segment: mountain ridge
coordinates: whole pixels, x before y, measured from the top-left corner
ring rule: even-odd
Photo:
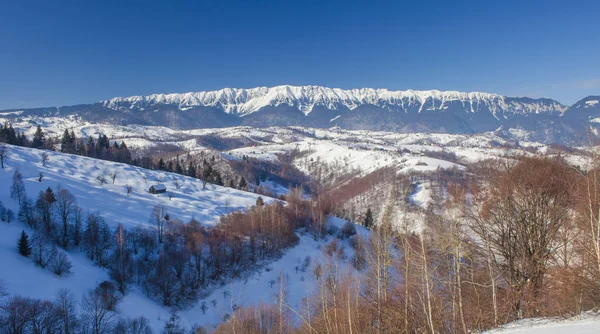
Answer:
[[[367,88],[347,90],[317,86],[285,86],[242,89],[226,88],[215,91],[190,93],[156,94],[144,96],[118,97],[90,104],[47,108],[18,109],[0,112],[0,118],[9,119],[32,117],[61,117],[74,116],[93,123],[107,123],[121,125],[137,124],[169,127],[175,129],[218,128],[236,126],[268,127],[273,126],[299,126],[317,128],[339,127],[352,130],[391,131],[401,133],[424,132],[462,134],[478,133],[502,129],[507,138],[570,145],[579,145],[589,140],[587,133],[600,133],[600,98],[593,96],[587,97],[568,107],[550,98],[508,97],[493,93],[426,90],[390,91],[386,89]]]
[[[362,105],[370,104],[392,112],[417,112],[437,110],[442,111],[448,109],[448,103],[460,102],[467,112],[478,112],[483,104],[484,109],[488,109],[497,117],[501,114],[562,113],[568,108],[559,102],[548,98],[509,97],[492,93],[430,90],[404,90],[392,91],[387,89],[363,88],[349,89],[331,88],[323,86],[299,86],[284,85],[275,87],[235,88],[225,88],[213,91],[163,94],[154,94],[143,96],[117,97],[100,101],[103,106],[115,110],[144,110],[156,104],[174,105],[183,110],[195,107],[213,107],[230,114],[246,116],[268,106],[276,107],[283,104],[297,108],[307,116],[317,105],[335,111],[345,108],[352,110]]]

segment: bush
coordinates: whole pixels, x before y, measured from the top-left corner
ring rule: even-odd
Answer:
[[[67,255],[63,252],[55,250],[56,254],[53,258],[50,264],[50,268],[54,274],[60,276],[67,275],[71,274],[72,264]]]
[[[346,222],[342,228],[339,233],[339,238],[341,239],[345,239],[353,236],[357,233],[355,225],[349,222]]]

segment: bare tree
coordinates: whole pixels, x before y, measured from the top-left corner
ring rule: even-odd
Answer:
[[[52,261],[56,255],[55,250],[51,245],[46,237],[40,232],[36,232],[33,238],[32,243],[32,258],[35,263],[39,266],[43,268],[47,267]]]
[[[112,184],[115,184],[115,181],[117,177],[117,171],[115,170],[111,175],[112,180]]]
[[[8,153],[8,149],[7,147],[4,143],[0,143],[0,164],[2,169],[4,169],[4,164],[5,160],[7,157]]]
[[[46,168],[49,161],[49,156],[47,152],[43,152],[40,157],[41,159],[42,165]]]
[[[14,171],[13,178],[13,183],[11,187],[11,198],[16,199],[20,205],[23,199],[26,194],[25,186],[22,179],[22,174],[18,169]]]
[[[96,176],[96,180],[100,183],[98,184],[103,185],[107,183],[108,182],[106,178],[103,174]]]
[[[163,243],[163,238],[167,215],[166,208],[162,205],[156,204],[151,213],[149,221],[151,224],[156,226],[158,234],[158,239],[159,243]]]
[[[69,239],[70,225],[70,221],[72,221],[77,210],[78,210],[78,206],[75,197],[66,189],[60,188],[57,193],[55,207],[58,215],[62,224],[62,235],[60,243],[63,248],[67,248],[69,245],[70,237]]]
[[[492,172],[488,174],[486,191],[481,192],[478,199],[482,204],[480,209],[474,216],[472,228],[479,237],[488,243],[491,260],[511,289],[514,314],[519,318],[523,317],[525,295],[530,295],[530,301],[534,301],[539,297],[548,265],[556,250],[553,246],[557,240],[561,228],[571,217],[574,190],[573,171],[562,162],[544,158],[523,158],[512,168],[504,172]]]
[[[97,289],[91,291],[83,297],[81,304],[83,325],[88,333],[99,334],[111,332],[112,325],[116,318],[116,313],[108,309],[107,305],[101,291]]]
[[[77,312],[75,298],[71,292],[67,289],[60,289],[58,292],[54,302],[57,309],[58,316],[59,318],[60,332],[65,334],[69,334],[76,333],[77,325],[78,325]]]
[[[52,259],[50,263],[50,268],[54,274],[58,276],[69,275],[71,272],[72,264],[68,257],[65,253],[54,248],[52,253],[56,255]]]

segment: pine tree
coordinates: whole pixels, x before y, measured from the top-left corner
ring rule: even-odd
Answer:
[[[120,162],[129,163],[127,164],[131,163],[132,158],[131,155],[131,154],[126,145],[124,141],[122,141],[120,146],[119,148]]]
[[[195,165],[190,160],[187,172],[188,176],[192,177],[196,177],[196,173],[197,173]]]
[[[373,225],[373,217],[372,212],[370,208],[368,208],[365,217],[364,222],[364,226],[365,228],[370,229]]]
[[[86,145],[87,156],[90,157],[95,157],[96,149],[95,150],[96,145],[92,137],[90,136]]]
[[[184,171],[182,165],[181,167],[179,156],[177,156],[176,160],[175,173],[182,175],[183,175]]]
[[[242,176],[239,182],[238,187],[240,189],[245,189],[247,185],[247,183],[244,177]]]
[[[217,185],[222,186],[224,185],[222,179],[222,178],[219,172],[216,172],[215,181],[213,182]]]
[[[164,170],[162,171],[166,170],[166,165],[163,159],[164,158],[160,158],[158,163],[157,165],[157,169],[160,170]]]
[[[73,138],[67,129],[65,129],[64,133],[61,140],[61,152],[66,153],[75,153],[75,139],[73,135]]]
[[[42,128],[38,125],[35,133],[33,139],[32,146],[35,148],[43,148],[45,143],[45,135],[42,130]]]
[[[20,238],[18,242],[18,248],[19,252],[22,256],[29,257],[31,254],[32,250],[29,239],[28,235],[26,234],[24,230],[23,230]]]

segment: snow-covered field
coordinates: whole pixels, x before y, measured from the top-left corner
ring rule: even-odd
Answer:
[[[590,313],[585,313],[580,316],[569,319],[562,320],[548,319],[525,319],[508,324],[498,329],[486,332],[486,333],[519,334],[519,333],[526,334],[591,334],[600,333],[600,317],[598,314]]]
[[[98,211],[113,228],[119,223],[127,227],[140,225],[152,228],[148,221],[153,205],[162,204],[173,218],[187,221],[194,218],[207,225],[214,224],[220,215],[252,205],[256,202],[258,195],[229,188],[210,185],[204,190],[199,180],[175,174],[147,170],[122,164],[48,151],[49,161],[47,167],[42,166],[40,156],[44,151],[20,147],[8,146],[9,154],[5,162],[5,169],[0,171],[0,199],[5,207],[17,213],[18,205],[10,196],[10,187],[14,171],[18,168],[22,172],[28,196],[34,198],[41,191],[51,186],[55,191],[59,186],[72,192],[84,211]],[[232,314],[234,306],[246,306],[260,301],[272,302],[279,287],[275,283],[283,275],[290,305],[298,305],[302,298],[312,293],[311,286],[316,286],[312,268],[325,257],[321,248],[326,241],[316,241],[310,236],[301,234],[299,244],[285,253],[283,257],[250,274],[246,277],[215,288],[210,294],[190,307],[179,311],[183,323],[188,326],[199,324],[212,329],[228,314]],[[73,265],[72,274],[66,277],[55,276],[49,271],[35,266],[31,260],[18,255],[16,244],[22,230],[32,233],[23,223],[13,221],[9,224],[0,222],[0,261],[7,270],[0,271],[0,279],[6,283],[9,293],[35,298],[52,299],[62,287],[71,290],[78,299],[84,294],[109,277],[106,270],[96,266],[83,254],[76,250],[67,253]],[[122,315],[128,317],[146,316],[156,332],[160,332],[170,313],[169,309],[150,299],[139,288],[135,287],[123,299],[118,307]],[[175,196],[170,201],[168,194],[152,195],[146,190],[160,179]],[[117,172],[115,183],[107,176],[109,183],[102,185],[95,178],[101,174],[109,174]],[[125,184],[134,186],[134,193],[127,197]],[[310,257],[310,266],[303,271],[295,268],[300,267]],[[345,222],[332,217],[332,223],[340,226]],[[45,175],[41,183],[37,181],[40,171]],[[201,306],[203,302],[209,307],[203,313]],[[176,189],[175,182],[180,183],[180,189]],[[351,253],[350,247],[346,247],[346,252]]]

